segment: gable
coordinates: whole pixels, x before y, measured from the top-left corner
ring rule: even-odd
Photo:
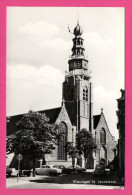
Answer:
[[[101,113],[98,123],[95,129],[97,132],[101,130],[103,128],[104,128],[108,136],[109,133],[109,136],[113,139],[115,139],[114,135],[113,137],[112,135],[107,124],[105,117],[103,113]]]
[[[64,103],[60,111],[60,112],[56,121],[56,123],[59,123],[63,121],[68,124],[72,126],[72,124],[69,116],[66,109]]]

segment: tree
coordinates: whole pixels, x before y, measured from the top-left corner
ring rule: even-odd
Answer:
[[[76,148],[79,152],[79,154],[83,154],[84,156],[85,162],[85,166],[86,164],[86,160],[89,153],[94,149],[96,149],[96,147],[97,147],[94,139],[92,134],[88,130],[84,128],[84,129],[81,130],[77,133],[76,138]]]
[[[72,142],[67,142],[66,145],[66,150],[68,155],[72,158],[72,162],[73,170],[74,172],[75,164],[75,158],[78,156],[79,152],[76,147],[75,145],[74,147]]]
[[[57,126],[54,124],[49,124],[49,119],[45,116],[47,115],[43,114],[37,112],[29,111],[29,113],[24,115],[23,116],[20,121],[17,122],[18,133],[17,131],[14,136],[7,139],[7,149],[9,153],[10,153],[14,152],[16,155],[20,153],[21,154],[24,156],[26,156],[31,157],[29,158],[33,160],[33,176],[35,176],[35,160],[38,158],[43,158],[45,154],[51,154],[53,149],[55,149],[56,139],[56,132]]]

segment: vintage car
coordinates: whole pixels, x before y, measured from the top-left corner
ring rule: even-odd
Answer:
[[[103,165],[96,165],[95,169],[93,173],[94,176],[102,176],[106,175],[106,173],[105,166]]]
[[[70,170],[71,170],[71,172],[79,173],[86,172],[86,168],[80,167],[79,165],[75,165],[73,169],[73,165],[71,165],[71,166],[67,168]]]
[[[42,165],[42,167],[40,168],[35,168],[35,170],[36,174],[41,175],[57,175],[62,173],[62,170],[59,168],[53,166],[55,165]]]
[[[72,165],[68,167],[66,167],[63,165],[54,165],[54,167],[61,169],[63,174],[74,173],[72,172],[79,173],[87,171],[85,170],[87,169],[83,168],[78,165],[74,166],[74,170]]]
[[[62,170],[62,174],[67,174],[72,172],[72,169],[70,169],[66,167],[63,165],[55,165],[53,166]]]
[[[31,170],[20,170],[19,172],[19,176],[22,177],[22,176],[26,176],[30,177],[30,176],[32,172]],[[18,172],[17,175],[18,177]]]
[[[6,175],[10,176],[17,171],[16,170],[15,168],[11,168],[7,166],[6,169]]]

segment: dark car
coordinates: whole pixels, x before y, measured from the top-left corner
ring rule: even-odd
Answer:
[[[86,168],[83,168],[78,165],[75,165],[73,169],[73,165],[72,165],[67,169],[71,170],[71,172],[79,173],[86,172]]]
[[[72,172],[72,170],[68,168],[63,165],[54,165],[54,168],[57,168],[62,170],[62,174],[67,174]]]
[[[105,166],[103,165],[96,165],[95,169],[93,173],[94,176],[102,176],[106,175]]]
[[[86,169],[81,167],[78,165],[74,166],[74,170],[72,165],[68,167],[66,167],[63,165],[54,165],[54,167],[61,169],[63,174],[70,174],[76,172],[74,173],[79,173],[86,172]]]
[[[31,170],[20,170],[19,173],[19,177],[24,177],[25,176],[30,177],[31,175]],[[18,170],[17,172],[17,177],[18,175]]]

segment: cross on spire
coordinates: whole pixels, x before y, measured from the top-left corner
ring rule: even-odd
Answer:
[[[79,13],[77,13],[77,24],[79,24],[79,20],[80,18]]]

